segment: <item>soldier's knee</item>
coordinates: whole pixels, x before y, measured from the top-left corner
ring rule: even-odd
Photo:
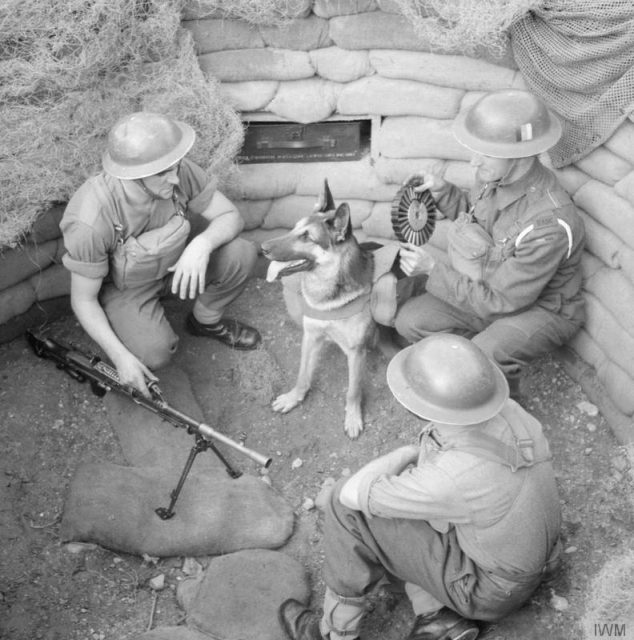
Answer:
[[[145,350],[145,353],[140,354],[140,358],[148,368],[154,371],[161,369],[169,364],[177,350],[178,344],[178,339],[166,340],[158,340]]]

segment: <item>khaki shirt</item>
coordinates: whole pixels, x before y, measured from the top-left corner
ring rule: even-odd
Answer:
[[[474,204],[474,220],[492,237],[496,260],[487,270],[487,276],[482,280],[474,280],[445,264],[438,262],[431,271],[425,289],[443,301],[491,322],[499,317],[520,312],[536,305],[555,313],[579,320],[583,319],[583,299],[580,292],[582,279],[580,262],[585,242],[585,232],[582,220],[570,198],[558,183],[554,175],[536,159],[529,170],[519,181],[487,190],[480,198],[484,184],[476,184],[469,197],[453,185],[448,185],[446,192],[438,198],[438,209],[452,221],[460,213],[468,210],[470,202]]]
[[[171,200],[152,200],[149,205],[141,206],[130,203],[122,187],[121,181],[103,172],[86,181],[70,199],[60,225],[64,238],[66,252],[62,258],[63,264],[71,271],[90,278],[105,278],[110,270],[110,258],[117,242],[164,226],[175,213],[175,203]],[[181,161],[179,172],[179,185],[175,191],[178,204],[195,227],[208,224],[200,215],[210,203],[215,190],[202,168],[186,158]]]
[[[445,533],[454,527],[462,550],[482,568],[509,576],[531,574],[543,568],[558,538],[561,524],[560,504],[548,444],[539,422],[510,399],[497,416],[483,424],[446,428],[440,433],[429,428],[423,432],[418,463],[399,474],[364,478],[359,489],[361,510],[368,516],[425,520],[437,531]],[[485,441],[492,437],[513,449],[517,440],[511,424],[521,427],[521,433],[530,435],[534,464],[513,469],[513,456],[509,456],[509,464],[503,463],[486,453],[477,450],[478,432],[483,436],[483,449],[487,449]]]

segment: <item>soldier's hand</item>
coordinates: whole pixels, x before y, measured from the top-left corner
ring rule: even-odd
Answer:
[[[436,261],[430,253],[423,248],[409,243],[399,243],[401,248],[399,253],[400,257],[400,267],[404,274],[409,277],[420,275],[428,275],[434,267]]]
[[[447,182],[443,177],[444,171],[443,163],[437,163],[430,168],[413,174],[408,177],[404,184],[414,186],[414,191],[419,192],[429,190],[432,196],[439,194],[446,188]]]
[[[206,272],[212,245],[202,236],[196,236],[187,246],[174,266],[170,267],[169,271],[173,273],[171,292],[178,295],[180,299],[194,299],[205,290]]]
[[[135,356],[129,352],[118,358],[115,364],[121,384],[134,388],[147,398],[151,397],[147,382],[152,381],[156,382],[158,380],[151,370],[146,366]]]

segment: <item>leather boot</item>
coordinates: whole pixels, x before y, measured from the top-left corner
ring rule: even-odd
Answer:
[[[322,635],[319,626],[319,616],[300,602],[294,599],[288,599],[282,603],[278,611],[278,618],[281,625],[290,640],[326,640]]]
[[[256,348],[261,341],[261,336],[257,330],[245,324],[233,319],[222,319],[216,323],[210,324],[199,323],[191,312],[187,318],[186,322],[187,330],[193,335],[213,338],[234,349],[241,350],[251,350]]]
[[[479,633],[479,629],[475,623],[464,618],[447,607],[444,607],[434,613],[416,616],[414,626],[407,639],[408,640],[475,640]]]

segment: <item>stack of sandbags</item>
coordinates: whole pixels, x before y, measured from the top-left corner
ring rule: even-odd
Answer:
[[[593,367],[611,402],[630,424],[634,410],[634,125],[627,120],[606,143],[572,166],[556,171],[562,184],[572,196],[583,217],[587,234],[587,242],[583,265],[585,297],[587,305],[587,319],[585,325],[571,343],[571,347],[582,359]],[[629,438],[634,437],[630,430]]]
[[[417,171],[433,169],[444,172],[447,178],[464,189],[472,185],[472,173],[468,164],[469,154],[454,139],[450,126],[457,114],[487,90],[523,86],[523,81],[507,57],[498,60],[468,58],[450,51],[429,51],[429,44],[416,36],[411,25],[387,3],[370,0],[318,0],[307,15],[303,7],[282,27],[258,26],[237,20],[227,20],[194,7],[185,10],[183,25],[192,33],[202,70],[221,82],[221,90],[247,121],[262,119],[308,123],[320,122],[327,119],[371,120],[371,154],[357,162],[332,162],[243,164],[225,187],[245,217],[247,236],[258,241],[292,227],[298,219],[311,211],[325,178],[329,180],[336,202],[347,201],[351,204],[354,226],[361,238],[395,240],[390,223],[391,202],[404,180]],[[443,245],[442,224],[431,244]]]
[[[63,213],[63,207],[55,207],[40,216],[25,241],[15,248],[6,248],[0,252],[0,343],[9,341],[24,333],[27,328],[53,319],[69,311],[70,274],[61,263],[61,257],[64,251],[59,222]]]

